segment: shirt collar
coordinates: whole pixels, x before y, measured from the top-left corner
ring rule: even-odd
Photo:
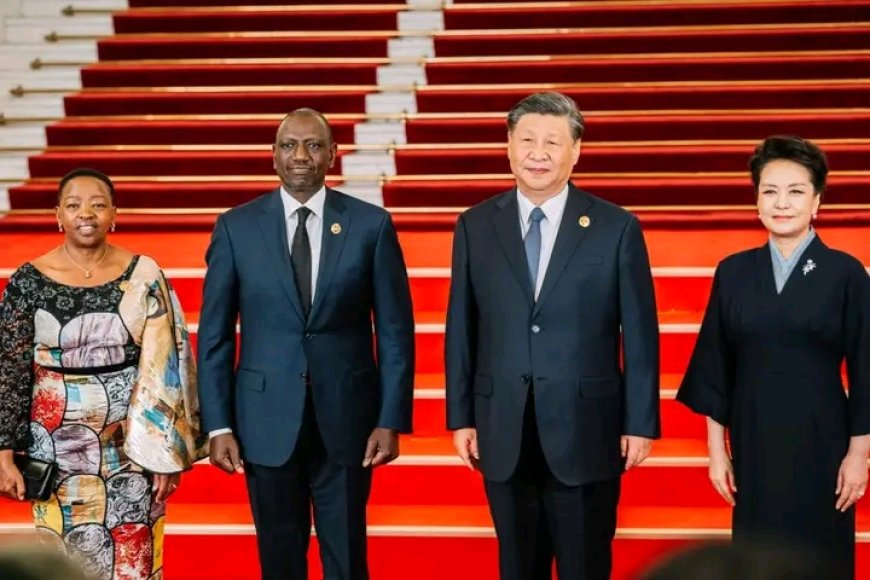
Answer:
[[[299,203],[296,199],[291,196],[282,185],[280,189],[282,203],[284,207],[285,217],[288,219],[303,205],[309,209],[315,217],[322,219],[325,205],[326,189],[324,185],[304,204]]]
[[[564,188],[556,195],[550,198],[539,206],[544,213],[546,219],[551,223],[556,223],[564,210],[567,200],[569,188],[567,183]],[[523,224],[528,224],[531,212],[536,206],[517,188],[517,196],[521,220]]]
[[[785,271],[795,263],[800,260],[801,256],[816,236],[814,229],[811,226],[808,232],[800,243],[791,254],[789,258],[785,258],[771,238],[768,242],[775,261],[781,270]]]

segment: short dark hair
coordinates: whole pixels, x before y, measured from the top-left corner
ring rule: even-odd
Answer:
[[[574,100],[564,94],[556,92],[539,92],[526,97],[516,104],[509,112],[507,116],[508,133],[512,133],[521,117],[527,114],[536,114],[560,116],[567,117],[573,140],[576,141],[582,137],[585,129],[584,119]]]
[[[81,177],[90,177],[99,180],[107,186],[111,200],[114,206],[116,194],[113,183],[109,177],[103,173],[97,170],[89,168],[78,168],[71,171],[62,177],[59,183],[58,190],[58,203],[67,184],[74,179]]]
[[[312,108],[305,107],[296,109],[285,115],[278,127],[280,127],[287,120],[295,116],[304,116],[315,117],[321,120],[326,127],[330,145],[334,143],[333,131],[329,121],[324,114]]]
[[[787,160],[799,164],[808,170],[815,193],[821,195],[825,190],[828,165],[825,154],[819,147],[810,141],[795,136],[778,135],[769,137],[757,146],[749,162],[750,171],[755,190],[759,187],[761,173],[767,164],[776,160]]]

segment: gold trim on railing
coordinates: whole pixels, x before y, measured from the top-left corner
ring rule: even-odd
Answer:
[[[633,212],[665,213],[670,212],[676,212],[689,213],[694,212],[701,213],[725,211],[758,212],[755,205],[738,204],[738,205],[632,205],[623,206],[627,210]],[[228,211],[231,207],[211,208],[122,208],[117,209],[122,216],[145,215],[189,215],[194,216],[219,214]],[[468,209],[468,206],[440,206],[420,207],[400,206],[387,208],[391,213],[409,215],[444,214],[460,213]],[[18,210],[0,210],[0,216],[42,216],[51,216],[56,213],[54,209],[30,209]],[[825,212],[861,211],[870,210],[870,204],[825,204]]]
[[[860,22],[780,23],[734,24],[710,24],[688,25],[598,27],[580,28],[529,28],[507,29],[454,29],[437,31],[430,33],[436,37],[443,36],[496,36],[509,35],[513,36],[528,35],[545,35],[580,34],[591,36],[598,34],[607,35],[622,33],[634,35],[639,34],[652,34],[664,32],[704,32],[729,31],[800,30],[821,28],[834,29],[864,27],[870,25],[870,21],[858,21]],[[419,35],[431,35],[427,32]]]
[[[366,92],[373,93],[379,91],[408,91],[413,89],[413,85],[380,86],[376,85],[249,85],[245,86],[235,85],[224,85],[222,86],[178,86],[156,87],[103,87],[83,88],[76,92],[92,94],[107,93],[212,93],[281,92],[328,92],[333,93]],[[37,91],[46,89],[35,89]]]
[[[378,4],[342,4],[272,5],[209,6],[193,6],[187,5],[152,7],[140,7],[121,10],[106,8],[79,8],[72,6],[65,7],[61,12],[68,17],[77,14],[105,14],[109,13],[162,14],[170,12],[201,13],[205,12],[214,13],[238,13],[281,12],[290,13],[311,12],[324,13],[328,12],[341,13],[353,12],[357,13],[370,12],[429,10],[442,7],[438,1],[428,4],[424,4],[419,7],[414,5],[390,3]]]
[[[327,175],[326,180],[331,183],[342,182],[371,182],[378,181],[384,183],[418,181],[509,181],[514,179],[513,175],[505,173],[487,174],[432,174],[398,175],[375,174],[369,175]],[[747,178],[746,173],[741,171],[733,172],[600,172],[596,173],[580,172],[572,174],[572,179],[578,180],[591,179],[618,179],[624,181],[658,179],[699,179],[722,178]],[[216,175],[181,175],[177,176],[163,175],[113,175],[112,179],[116,182],[188,183],[243,182],[276,182],[276,175]],[[829,172],[830,177],[870,177],[870,170],[842,170]],[[40,177],[25,179],[28,183],[43,183],[56,184],[59,178]]]
[[[474,10],[519,8],[523,9],[579,7],[639,6],[699,5],[750,5],[759,4],[758,0],[588,0],[584,1],[511,2],[498,2],[451,4],[445,5],[445,9],[458,12]],[[787,6],[804,3],[815,3],[816,0],[766,0],[766,4],[781,4]]]
[[[615,6],[619,7],[638,6],[649,7],[675,5],[700,6],[713,4],[742,5],[755,5],[758,0],[623,0],[591,1],[507,2],[487,3],[451,4],[445,1],[432,0],[413,4],[384,3],[380,4],[317,4],[269,5],[265,6],[253,5],[231,6],[195,6],[185,5],[158,7],[146,7],[127,9],[128,12],[142,13],[191,12],[237,13],[256,12],[363,12],[442,10],[456,12],[511,9],[522,10],[538,10],[560,8],[610,7]],[[104,14],[118,12],[115,8],[104,8],[78,7],[69,4],[60,11],[64,16],[73,16],[77,14]],[[768,0],[773,4],[782,4],[786,6],[803,3],[812,3],[814,0]]]
[[[603,117],[637,117],[644,116],[667,117],[680,116],[727,117],[762,116],[846,116],[870,114],[870,108],[818,108],[816,109],[670,109],[648,110],[603,110],[583,111],[584,116],[588,118]],[[6,124],[32,122],[57,122],[86,124],[111,122],[178,121],[251,121],[273,120],[277,123],[284,115],[283,113],[267,114],[168,114],[84,116],[57,117],[37,116],[30,117],[23,115],[11,117],[0,112],[0,126]],[[506,112],[456,112],[434,113],[337,113],[328,115],[330,120],[365,121],[464,120],[480,120],[497,119],[503,121],[506,116]]]
[[[401,36],[406,37],[487,36],[530,35],[540,36],[579,33],[589,36],[600,34],[629,33],[633,35],[651,34],[672,31],[695,32],[731,30],[736,31],[790,30],[860,28],[870,26],[870,22],[829,23],[753,24],[711,25],[683,25],[648,27],[553,28],[531,29],[468,29],[437,31],[402,31]],[[391,38],[400,36],[398,31],[384,31],[269,31],[223,32],[136,33],[111,35],[112,38],[122,39],[173,38],[309,38],[380,37]],[[108,37],[104,35],[63,34],[53,31],[44,36],[46,42],[58,42],[70,40],[90,40]]]
[[[63,61],[51,61],[35,58],[30,65],[32,69],[47,67],[75,67],[86,66],[93,70],[108,70],[141,66],[166,67],[186,66],[317,65],[415,65],[424,66],[430,64],[481,64],[561,62],[580,61],[586,62],[624,60],[690,60],[694,62],[701,60],[744,59],[802,59],[810,57],[861,57],[870,55],[870,50],[866,49],[842,50],[766,51],[698,52],[669,52],[636,54],[628,53],[595,54],[525,55],[438,57],[396,57],[392,58],[368,57],[309,57],[287,58],[276,57],[260,58],[192,58],[124,60],[102,60],[94,63]]]
[[[677,88],[738,87],[772,86],[781,87],[836,86],[870,86],[870,78],[851,79],[727,80],[723,79],[696,81],[657,81],[566,83],[447,84],[433,85],[400,84],[392,85],[252,85],[141,87],[90,87],[71,92],[84,94],[125,93],[157,94],[168,93],[224,93],[321,92],[343,93],[352,92],[409,92],[432,93],[450,91],[507,91],[512,90],[523,91],[587,89]],[[51,88],[25,88],[19,85],[9,90],[14,95],[53,93],[70,93],[69,89]]]
[[[30,146],[0,146],[0,151],[34,151],[50,153],[83,152],[212,152],[216,151],[245,153],[252,152],[271,153],[271,144],[245,144],[153,144],[149,145],[129,144],[120,144],[34,147]],[[508,146],[503,142],[476,142],[474,143],[418,143],[408,144],[392,143],[370,144],[338,144],[339,151],[346,152],[442,151],[483,150],[504,150]],[[637,147],[658,148],[662,147],[683,148],[707,147],[712,148],[737,146],[751,148],[758,144],[757,140],[744,139],[722,140],[650,140],[628,141],[593,141],[584,143],[583,147],[585,151],[606,148],[632,148]],[[831,138],[829,139],[814,139],[815,143],[825,146],[852,145],[870,145],[870,138]]]

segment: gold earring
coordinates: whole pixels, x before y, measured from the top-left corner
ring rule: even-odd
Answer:
[[[60,223],[58,223],[58,231],[62,233],[64,232],[63,225]]]
[[[112,223],[110,227],[111,232],[114,232],[116,227],[114,223]]]

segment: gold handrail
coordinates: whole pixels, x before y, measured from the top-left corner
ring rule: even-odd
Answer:
[[[203,58],[104,60],[93,62],[54,61],[36,58],[30,63],[31,70],[49,67],[77,67],[86,66],[94,70],[107,70],[142,66],[169,67],[181,66],[274,65],[417,65],[422,66],[430,64],[483,64],[559,62],[582,61],[587,62],[623,60],[690,60],[694,62],[701,60],[744,59],[804,59],[810,57],[861,57],[870,55],[870,49],[842,50],[766,51],[694,52],[582,54],[477,56],[439,57],[419,57],[415,56],[386,58],[376,57],[299,57],[291,58],[273,57],[251,58]]]
[[[632,110],[601,110],[583,111],[586,118],[616,117],[638,117],[647,116],[662,117],[685,116],[717,117],[764,116],[849,116],[870,114],[870,108],[854,107],[850,108],[772,109],[684,109]],[[0,112],[0,125],[22,122],[42,122],[59,121],[82,124],[111,122],[194,121],[246,121],[253,122],[273,119],[276,123],[285,115],[283,113],[265,114],[164,114],[84,116],[55,117],[19,115],[12,117]],[[495,120],[504,121],[507,112],[456,112],[434,113],[337,113],[327,115],[331,121],[394,121],[459,120]]]
[[[215,151],[244,153],[257,152],[267,154],[271,152],[271,143],[257,144],[120,144],[48,146],[43,147],[23,146],[0,146],[0,151],[33,151],[49,153],[72,152],[104,152],[108,153],[121,152],[211,152]],[[750,139],[733,139],[713,140],[649,140],[627,141],[590,141],[583,144],[584,151],[606,148],[630,148],[639,147],[658,148],[663,147],[680,148],[754,147],[759,141]],[[425,143],[339,144],[339,151],[354,152],[434,151],[467,150],[504,150],[508,146],[503,142],[471,142],[467,143]],[[857,145],[862,146],[870,146],[870,138],[832,138],[828,139],[813,139],[816,144],[826,146]]]
[[[734,211],[740,212],[755,213],[757,209],[756,205],[740,204],[734,205],[628,205],[624,207],[627,211],[657,213],[674,212],[678,213]],[[195,208],[119,208],[119,213],[125,216],[132,215],[154,216],[167,215],[188,215],[193,216],[218,214],[228,211],[231,207],[199,207]],[[466,210],[468,206],[413,206],[386,207],[393,214],[415,215],[460,213]],[[0,211],[0,216],[52,216],[56,213],[54,209],[10,209]],[[825,212],[845,212],[870,210],[870,204],[825,204]]]

